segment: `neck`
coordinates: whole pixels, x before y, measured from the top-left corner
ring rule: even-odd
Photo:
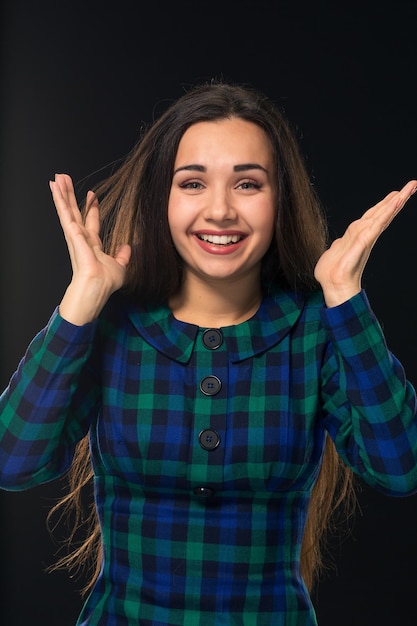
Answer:
[[[220,281],[206,282],[201,282],[189,275],[184,282],[178,294],[169,300],[169,305],[173,314],[178,320],[204,327],[218,327],[234,325],[245,321],[254,315],[260,306],[262,295],[261,285],[258,277],[244,280],[237,280],[233,283]]]

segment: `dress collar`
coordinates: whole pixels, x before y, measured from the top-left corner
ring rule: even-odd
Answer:
[[[226,344],[231,362],[238,362],[262,353],[279,343],[289,332],[300,316],[305,304],[305,294],[283,291],[279,291],[272,295],[265,296],[257,312],[248,320],[239,324],[221,328]],[[130,320],[138,332],[148,344],[171,359],[184,364],[190,360],[199,330],[198,326],[177,320],[167,306],[161,306],[150,309],[143,309],[132,306],[129,311]]]

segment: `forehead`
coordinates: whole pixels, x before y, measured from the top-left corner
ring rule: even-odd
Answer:
[[[234,159],[238,162],[242,162],[256,158],[269,161],[272,157],[272,145],[264,130],[256,124],[239,118],[229,118],[215,121],[199,122],[194,124],[187,129],[181,139],[178,148],[176,161],[192,158],[196,162],[203,162],[218,155],[227,156]]]

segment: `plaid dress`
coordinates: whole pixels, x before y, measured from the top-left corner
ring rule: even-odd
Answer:
[[[76,442],[89,432],[95,477],[95,497],[102,530],[104,560],[101,574],[79,617],[79,626],[313,626],[317,620],[299,569],[300,549],[311,491],[319,470],[326,433],[332,437],[343,460],[369,484],[393,496],[413,493],[417,487],[417,436],[415,391],[405,378],[401,365],[387,349],[382,333],[363,292],[337,308],[325,309],[321,294],[304,295],[280,292],[265,298],[257,314],[248,321],[235,326],[207,329],[180,322],[164,306],[150,311],[132,306],[116,293],[96,322],[78,328],[64,321],[56,310],[47,327],[34,339],[0,401],[0,486],[5,489],[26,489],[59,476],[69,468]]]

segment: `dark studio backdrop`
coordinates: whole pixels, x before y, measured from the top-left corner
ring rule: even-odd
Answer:
[[[372,3],[277,2],[261,0],[254,2],[125,2],[112,3],[5,0],[0,19],[2,53],[1,64],[0,309],[0,384],[4,388],[32,336],[47,322],[70,277],[68,257],[47,184],[56,171],[70,173],[81,197],[91,184],[109,172],[109,165],[130,151],[143,125],[192,84],[220,76],[259,87],[278,102],[297,131],[312,179],[327,211],[332,236],[340,235],[348,223],[389,192],[417,175],[416,61],[417,57],[417,2],[401,0]],[[359,495],[360,507],[348,536],[335,537],[331,542],[336,568],[325,575],[314,597],[321,626],[407,626],[417,623],[417,496],[402,499],[388,498],[364,487]],[[59,482],[24,493],[0,493],[0,626],[73,626],[81,604],[77,591],[81,583],[60,574],[44,574],[45,567],[53,561],[54,546],[45,528],[45,513],[62,492]],[[414,198],[376,245],[366,270],[365,285],[374,309],[385,330],[390,348],[402,361],[413,384],[417,385],[415,293],[417,202]]]

